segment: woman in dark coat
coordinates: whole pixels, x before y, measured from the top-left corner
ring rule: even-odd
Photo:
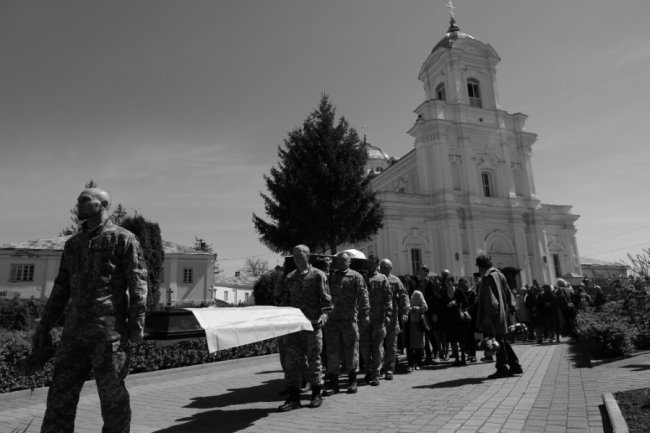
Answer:
[[[441,294],[442,300],[442,305],[444,305],[443,322],[447,336],[452,347],[453,355],[455,359],[453,365],[466,365],[466,351],[465,342],[469,326],[469,322],[463,322],[461,319],[461,309],[466,310],[469,306],[465,293],[459,288],[455,286],[455,278],[450,275],[443,280],[443,289]]]

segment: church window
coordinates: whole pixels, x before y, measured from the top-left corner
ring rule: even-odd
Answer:
[[[524,180],[522,172],[519,170],[514,170],[513,173],[513,178],[515,185],[514,184],[515,190],[515,194],[518,196],[524,196]]]
[[[436,87],[435,91],[436,97],[437,100],[446,101],[446,95],[445,84],[443,83],[439,83]]]
[[[482,108],[482,102],[480,94],[480,85],[478,80],[473,78],[467,79],[467,88],[468,92],[469,104],[474,107]]]
[[[421,249],[417,248],[413,248],[412,250],[411,248],[411,253],[412,275],[416,275],[422,265],[422,256]]]
[[[451,164],[452,186],[454,190],[461,190],[461,180],[460,169],[459,164],[455,162]]]
[[[484,197],[494,197],[495,195],[494,187],[493,183],[492,174],[486,171],[481,172],[481,177],[483,193]]]
[[[554,270],[555,270],[556,278],[558,278],[562,275],[561,274],[560,257],[559,254],[553,254],[552,256],[553,260]]]

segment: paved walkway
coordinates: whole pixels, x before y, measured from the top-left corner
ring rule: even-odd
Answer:
[[[277,394],[283,386],[277,355],[267,356],[130,376],[128,382],[133,411],[132,432],[217,432],[221,433],[242,432],[286,433],[319,431],[328,433],[341,432],[405,433],[418,432],[527,432],[611,432],[601,397],[602,392],[613,392],[650,386],[650,352],[592,368],[584,367],[567,342],[554,345],[514,345],[525,371],[521,376],[495,380],[484,379],[494,370],[494,364],[472,364],[466,367],[430,366],[410,374],[396,375],[392,382],[382,381],[379,387],[362,386],[356,395],[339,394],[326,398],[320,409],[305,408],[281,414],[275,409],[285,400]],[[0,395],[0,432],[39,432],[45,405],[46,389],[37,389],[32,395],[28,390]],[[84,386],[77,416],[76,432],[100,432],[102,425],[97,394],[93,382]],[[305,392],[302,403],[307,403],[309,394]]]

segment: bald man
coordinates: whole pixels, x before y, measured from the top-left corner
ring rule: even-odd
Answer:
[[[106,191],[96,188],[85,189],[79,196],[77,206],[79,219],[84,221],[80,231],[66,241],[59,270],[39,324],[33,336],[33,346],[35,351],[47,341],[51,329],[63,316],[64,322],[62,337],[55,361],[52,383],[48,392],[46,412],[40,432],[73,432],[77,405],[81,389],[91,369],[95,376],[104,424],[102,433],[129,432],[131,416],[129,398],[124,381],[129,369],[129,344],[143,341],[143,335],[147,288],[147,273],[139,243],[134,234],[112,223],[109,218],[110,196]]]
[[[313,330],[296,332],[285,336],[283,340],[285,354],[284,369],[288,395],[286,402],[277,409],[282,412],[293,410],[301,407],[300,398],[300,386],[305,375],[311,385],[312,394],[309,407],[314,408],[320,407],[322,403],[321,355],[323,344],[323,335],[322,328],[328,319],[328,315],[333,307],[328,286],[327,274],[309,264],[310,250],[306,245],[297,245],[293,250],[293,260],[297,268],[286,276],[281,305],[299,308],[312,325]]]
[[[385,275],[388,280],[393,313],[391,317],[391,321],[387,327],[386,331],[384,365],[385,380],[393,380],[393,374],[395,370],[397,358],[397,337],[400,333],[400,329],[408,319],[408,313],[410,309],[410,300],[407,292],[399,278],[391,273],[393,265],[391,261],[385,258],[380,261],[379,268],[381,273]]]

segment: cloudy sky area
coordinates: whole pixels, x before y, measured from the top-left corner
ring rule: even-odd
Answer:
[[[213,245],[223,269],[230,275],[249,257],[263,258],[276,265],[276,256],[258,242],[251,220],[252,214],[265,215],[259,192],[266,190],[262,178],[277,161],[277,150],[291,129],[300,125],[317,104],[322,92],[329,93],[339,113],[359,130],[366,124],[369,141],[398,158],[413,148],[413,139],[405,133],[415,123],[414,109],[424,100],[424,90],[417,77],[421,64],[448,28],[449,14],[445,0],[272,0],[239,0],[43,1],[7,0],[0,5],[0,243],[54,237],[69,223],[69,211],[85,182],[92,178],[112,194],[114,201],[159,223],[165,239],[190,246],[198,235]],[[545,203],[572,205],[577,221],[580,256],[616,261],[650,246],[650,201],[645,190],[650,183],[650,119],[648,75],[650,70],[650,3],[646,0],[472,0],[456,0],[456,18],[461,30],[493,46],[502,59],[496,70],[502,110],[528,114],[527,130],[539,135],[532,156],[537,194]]]

